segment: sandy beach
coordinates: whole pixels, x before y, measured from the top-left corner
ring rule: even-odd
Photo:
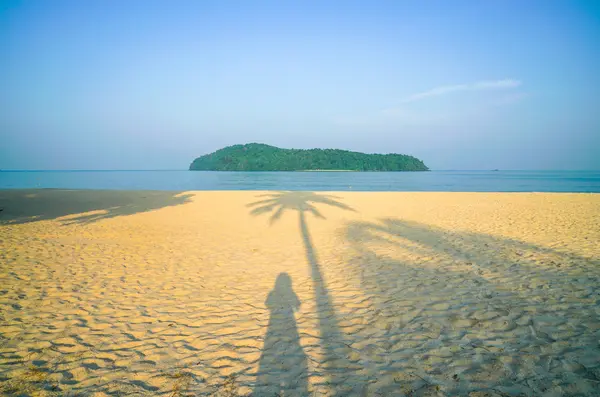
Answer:
[[[194,395],[253,396],[600,396],[600,194],[482,193],[376,193],[81,191],[55,190],[0,190],[0,394],[43,396],[189,396]]]

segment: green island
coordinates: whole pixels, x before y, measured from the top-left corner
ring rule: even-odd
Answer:
[[[229,146],[218,150],[212,153],[198,157],[191,164],[188,170],[197,171],[428,171],[429,169],[421,160],[409,155],[397,154],[368,154],[336,149],[284,149],[264,144],[254,143]]]

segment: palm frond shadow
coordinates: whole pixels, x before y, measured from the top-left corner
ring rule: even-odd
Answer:
[[[351,362],[343,352],[347,351],[348,343],[344,334],[340,328],[338,316],[321,270],[321,265],[311,236],[308,227],[306,213],[311,214],[320,219],[327,219],[317,207],[317,204],[354,212],[353,208],[339,201],[337,196],[307,192],[297,192],[281,192],[265,194],[258,196],[268,198],[248,204],[247,207],[253,208],[250,213],[255,216],[272,213],[269,219],[270,225],[281,218],[284,213],[294,211],[298,213],[300,232],[304,245],[306,258],[310,266],[315,295],[317,315],[324,356],[322,363],[328,382],[335,390],[335,395],[347,395],[350,391],[363,388],[367,380],[358,378],[357,373],[361,368]]]
[[[449,396],[478,391],[518,391],[526,395],[540,395],[551,388],[564,371],[563,367],[583,365],[586,369],[570,380],[563,379],[561,385],[571,387],[573,382],[589,382],[591,388],[600,378],[600,359],[595,353],[597,347],[590,343],[591,327],[597,326],[597,304],[588,299],[590,286],[600,284],[600,261],[516,240],[478,233],[452,231],[420,223],[385,217],[377,222],[354,222],[344,231],[353,253],[346,270],[358,278],[364,291],[383,318],[391,319],[386,335],[373,343],[391,352],[393,361],[406,373],[417,373],[431,385],[445,385],[439,390]],[[537,357],[532,365],[521,354],[533,354]]]
[[[246,207],[254,208],[250,213],[255,216],[273,212],[270,218],[270,223],[274,223],[287,211],[297,211],[302,214],[305,213],[310,213],[314,216],[321,219],[326,219],[324,215],[315,206],[320,204],[345,210],[355,212],[355,210],[347,205],[338,201],[339,197],[333,195],[319,194],[312,192],[279,192],[259,195],[256,197],[269,197],[249,204]]]

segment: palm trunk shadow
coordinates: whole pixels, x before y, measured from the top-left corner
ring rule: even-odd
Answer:
[[[322,363],[329,378],[329,383],[333,389],[333,395],[346,395],[353,390],[359,389],[362,391],[363,386],[353,373],[361,367],[352,364],[348,358],[351,349],[340,329],[336,313],[329,293],[322,275],[320,266],[308,228],[305,213],[301,210],[299,214],[300,227],[307,258],[311,268],[311,276],[313,281],[319,327],[324,353],[324,359]]]
[[[309,213],[318,218],[325,219],[324,215],[318,210],[315,204],[320,204],[348,211],[355,211],[353,208],[336,200],[335,196],[305,192],[275,192],[260,196],[268,198],[247,204],[252,207],[251,214],[255,216],[272,212],[270,219],[271,224],[277,221],[286,210],[298,211],[301,235],[304,245],[306,257],[311,269],[311,274],[315,291],[316,313],[323,356],[320,361],[312,360],[318,364],[315,369],[316,375],[323,375],[327,379],[325,384],[315,384],[316,393],[323,391],[328,395],[364,395],[365,379],[358,376],[358,371],[362,371],[362,366],[349,358],[352,349],[341,330],[333,303],[322,274],[318,258],[307,225],[306,214]],[[320,390],[322,386],[329,390]]]

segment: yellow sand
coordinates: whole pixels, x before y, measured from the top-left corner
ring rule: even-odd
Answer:
[[[421,395],[518,396],[600,395],[600,194],[402,193],[144,192],[32,190],[28,191],[0,191],[0,337],[0,394],[15,395],[267,395]]]

